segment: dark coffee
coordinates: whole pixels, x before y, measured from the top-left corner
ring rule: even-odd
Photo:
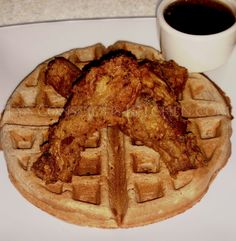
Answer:
[[[230,8],[224,4],[218,1],[210,0],[180,0],[170,4],[164,11],[164,17],[167,23],[175,29],[185,33],[196,35],[205,35],[218,33],[227,29],[232,26],[235,22],[235,16]]]

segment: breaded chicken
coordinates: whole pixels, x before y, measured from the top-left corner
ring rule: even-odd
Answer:
[[[187,69],[183,67],[176,64],[173,60],[167,61],[152,61],[146,60],[142,62],[142,65],[144,65],[166,83],[174,92],[177,97],[181,92],[182,92],[188,77]]]
[[[126,121],[124,125],[121,125],[121,130],[133,139],[133,140],[140,141],[145,145],[152,148],[156,151],[160,153],[171,175],[174,176],[180,171],[196,168],[204,165],[205,158],[198,147],[195,138],[191,133],[187,133],[186,126],[186,121],[176,119],[178,118],[172,116],[170,112],[164,106],[157,103],[154,98],[144,93],[138,97],[135,104],[130,109],[123,113],[123,117],[125,117]],[[169,106],[169,107],[178,112],[178,105]],[[169,115],[173,122],[171,122],[164,116]],[[178,116],[177,112],[175,116]]]
[[[119,52],[109,56],[109,59],[103,59],[92,65],[88,66],[80,80],[72,89],[72,95],[68,102],[64,112],[58,124],[51,128],[49,137],[49,141],[43,154],[33,165],[33,169],[37,175],[48,182],[53,182],[59,179],[65,182],[70,181],[74,171],[80,159],[80,151],[82,151],[86,140],[91,135],[97,130],[107,126],[114,126],[122,123],[121,113],[133,104],[141,87],[139,66],[134,57],[122,52]]]
[[[75,81],[80,75],[81,74],[81,70],[75,65],[68,60],[62,57],[56,57],[56,58],[50,61],[47,68],[46,73],[46,84],[48,84],[52,86],[58,93],[64,97],[67,97],[72,87],[72,85]]]
[[[142,83],[142,89],[134,105],[122,114],[126,119],[125,125],[121,126],[123,132],[124,132],[133,139],[140,141],[144,144],[152,148],[158,152],[162,153],[163,159],[169,170],[171,175],[173,176],[179,172],[177,171],[182,171],[198,167],[204,165],[205,158],[198,147],[195,138],[192,134],[187,132],[187,120],[183,119],[181,115],[181,107],[177,99],[176,92],[164,81],[157,76],[154,72],[150,71],[150,66],[146,65],[142,65],[140,68],[142,75],[141,81]],[[178,83],[178,88],[181,88],[179,82]],[[183,84],[186,80],[182,80]]]
[[[58,123],[50,128],[49,138],[48,142],[42,147],[43,154],[33,165],[33,169],[37,176],[48,182],[54,182],[60,180],[69,183],[80,161],[80,153],[84,148],[86,140],[96,131],[108,126],[118,127],[126,134],[132,138],[140,141],[162,154],[163,160],[173,176],[178,173],[178,171],[196,168],[204,164],[204,157],[197,145],[194,136],[186,131],[187,121],[182,118],[180,105],[177,97],[185,84],[187,72],[176,64],[170,63],[162,64],[161,74],[156,70],[160,64],[148,62],[144,63],[139,63],[133,55],[126,51],[119,50],[114,53],[110,53],[98,61],[93,62],[84,68],[82,76],[77,81],[70,92],[71,96],[68,100],[64,111]],[[180,79],[175,83],[172,79]]]

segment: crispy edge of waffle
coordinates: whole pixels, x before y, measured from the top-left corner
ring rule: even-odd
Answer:
[[[162,189],[164,197],[155,199],[147,202],[135,202],[137,199],[137,187],[134,186],[134,182],[142,184],[142,177],[137,174],[131,174],[130,180],[127,180],[127,190],[130,200],[132,199],[128,205],[128,210],[121,226],[118,226],[110,209],[108,203],[102,203],[102,207],[75,201],[71,199],[71,186],[64,186],[65,197],[57,194],[61,192],[62,185],[59,181],[55,186],[51,187],[51,191],[47,191],[43,182],[30,173],[25,171],[14,155],[8,151],[12,148],[12,143],[8,142],[2,143],[7,162],[10,179],[23,196],[36,206],[49,213],[59,218],[69,222],[86,226],[104,227],[105,228],[130,227],[139,226],[159,221],[176,215],[185,211],[199,201],[206,192],[211,182],[217,174],[220,169],[225,165],[230,155],[231,150],[230,137],[232,132],[231,127],[231,120],[229,103],[225,99],[223,92],[217,90],[213,84],[203,76],[199,74],[191,74],[184,92],[181,104],[183,105],[194,99],[196,103],[198,102],[201,108],[201,101],[203,101],[207,94],[201,93],[201,88],[193,84],[196,79],[201,80],[204,86],[210,86],[216,93],[217,102],[221,106],[219,111],[211,117],[207,117],[201,114],[199,118],[194,118],[195,112],[190,116],[191,126],[190,128],[202,142],[199,146],[204,145],[204,138],[201,137],[200,129],[204,129],[205,124],[209,129],[209,124],[206,124],[205,118],[213,119],[218,117],[220,125],[216,127],[217,133],[213,133],[210,139],[213,141],[208,143],[209,147],[214,146],[214,138],[217,136],[218,148],[214,149],[214,153],[210,156],[211,160],[210,164],[206,167],[179,174],[176,180],[169,179],[165,181],[164,179],[159,181],[163,182]],[[141,58],[147,57],[152,60],[162,58],[159,52],[152,48],[129,42],[119,41],[107,49],[114,49],[123,48],[130,51],[137,56]],[[5,125],[2,129],[0,139],[5,139],[5,135],[8,135],[11,125]],[[31,126],[33,132],[41,129],[45,131],[45,127],[40,126],[36,127]],[[161,168],[160,175],[164,177],[168,176],[165,169]],[[62,54],[68,58],[74,50]],[[100,190],[104,195],[108,195],[108,189]],[[99,181],[100,185],[105,181],[103,176]],[[125,145],[130,147],[129,141],[125,141]],[[24,128],[24,126],[14,126],[18,128]],[[212,116],[212,109],[208,112]],[[208,102],[214,99],[215,100],[213,96]],[[141,50],[142,54],[138,55]],[[214,109],[214,105],[210,106]],[[4,123],[4,119],[0,123]],[[37,150],[35,154],[37,157]]]

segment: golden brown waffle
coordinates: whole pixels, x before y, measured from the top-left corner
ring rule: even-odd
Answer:
[[[16,187],[30,202],[49,213],[69,222],[82,225],[111,228],[140,226],[162,220],[180,213],[193,206],[205,193],[216,174],[225,164],[230,154],[231,118],[229,104],[222,91],[208,79],[200,74],[190,74],[181,99],[183,115],[189,118],[190,122],[189,128],[197,137],[201,150],[207,155],[208,165],[198,169],[179,172],[175,179],[170,176],[160,154],[138,142],[134,142],[116,128],[106,128],[96,133],[88,140],[79,165],[78,176],[73,176],[71,183],[58,182],[47,185],[33,174],[30,169],[32,165],[40,155],[40,145],[47,140],[48,129],[49,125],[57,121],[62,111],[66,100],[55,92],[53,88],[44,84],[44,75],[48,60],[38,66],[29,76],[24,79],[11,96],[7,104],[0,123],[0,142],[5,155],[11,180]],[[61,54],[81,68],[87,62],[100,57],[107,50],[100,44],[83,49],[77,49]],[[108,48],[108,50],[121,48],[132,51],[140,59],[148,58],[152,60],[162,59],[161,54],[152,48],[137,44],[120,41]],[[118,157],[114,155],[118,147],[121,151]]]

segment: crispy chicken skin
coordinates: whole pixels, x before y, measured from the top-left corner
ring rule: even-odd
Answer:
[[[146,60],[141,63],[144,65],[151,71],[154,73],[168,85],[176,95],[177,96],[182,92],[188,77],[187,69],[176,64],[173,60],[167,61],[150,61]]]
[[[48,84],[52,86],[59,94],[65,97],[67,97],[72,87],[73,82],[80,76],[81,72],[81,70],[75,65],[68,60],[62,57],[56,57],[56,58],[50,61],[47,68],[46,73],[46,84]]]
[[[152,63],[149,61],[139,63],[133,55],[126,51],[119,50],[108,54],[98,61],[93,62],[84,68],[82,76],[76,82],[70,92],[70,97],[67,102],[65,109],[57,124],[50,127],[48,142],[42,146],[42,155],[33,165],[32,169],[36,175],[49,183],[59,180],[66,182],[70,182],[73,174],[76,174],[76,169],[80,160],[80,152],[84,150],[85,142],[95,131],[108,126],[117,126],[126,134],[136,140],[140,140],[146,145],[161,153],[163,159],[173,177],[178,171],[196,168],[204,164],[204,157],[197,145],[195,138],[192,134],[187,132],[187,121],[182,118],[180,105],[177,100],[177,97],[181,92],[185,83],[187,73],[185,69],[180,67],[174,63]],[[61,74],[61,79],[67,78]],[[162,68],[159,73],[157,68]],[[178,79],[177,83],[173,79]],[[54,71],[59,72],[59,69]]]

